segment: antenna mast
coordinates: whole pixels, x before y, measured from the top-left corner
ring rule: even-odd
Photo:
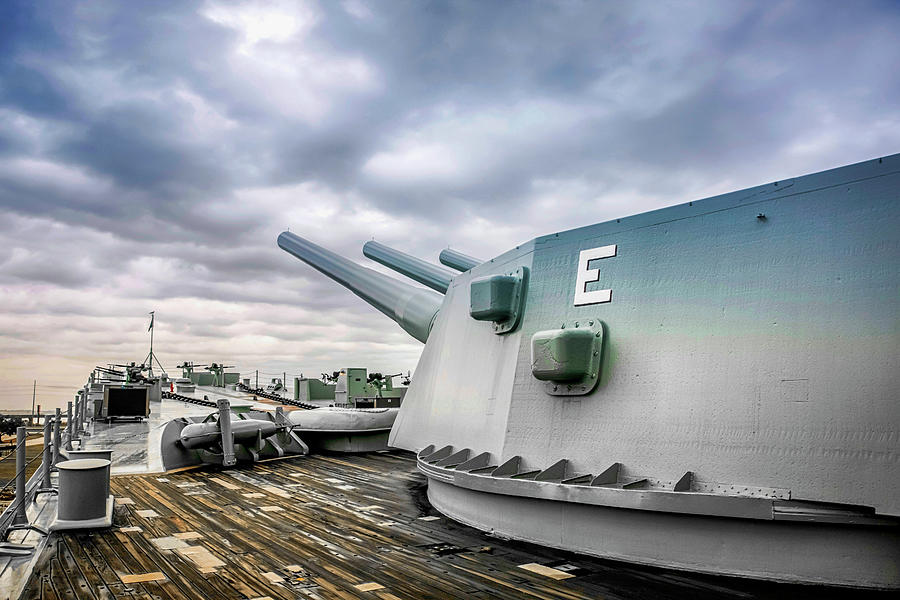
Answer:
[[[155,360],[161,372],[165,374],[165,370],[156,356],[153,350],[153,339],[154,331],[153,333],[155,318],[155,311],[150,311],[149,314],[151,318],[150,324],[148,330],[151,334],[150,341],[150,349],[147,356],[143,362],[148,365],[148,375],[153,378],[153,361]]]

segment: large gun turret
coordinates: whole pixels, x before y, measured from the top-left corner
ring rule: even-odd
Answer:
[[[396,322],[412,336],[423,343],[427,340],[435,317],[442,303],[442,297],[436,293],[414,287],[357,264],[290,232],[283,232],[277,239],[278,246],[342,285]]]
[[[363,245],[363,254],[367,257],[428,287],[442,294],[446,293],[455,274],[448,270],[375,241],[369,241]]]
[[[686,570],[787,582],[900,590],[900,461],[897,453],[900,419],[895,393],[900,386],[900,307],[897,232],[900,228],[900,154],[779,182],[535,238],[485,262],[445,249],[439,261],[454,271],[431,329],[440,295],[400,284],[286,233],[278,244],[346,286],[427,342],[388,439],[389,446],[417,452],[417,469],[429,479],[428,498],[445,516],[494,534],[602,557]],[[365,254],[422,282],[435,270],[398,252],[370,242]],[[316,411],[295,411],[296,419],[320,418]]]

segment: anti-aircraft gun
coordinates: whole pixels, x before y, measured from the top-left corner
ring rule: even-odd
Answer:
[[[192,377],[195,368],[204,368],[210,365],[196,365],[191,361],[185,361],[176,367],[177,368],[182,369],[182,378],[190,380]]]
[[[445,249],[439,260],[456,273],[372,241],[365,244],[363,254],[431,289],[423,289],[368,269],[287,231],[278,236],[278,246],[354,292],[425,345],[413,380],[391,432],[390,445],[418,452],[417,467],[429,478],[428,499],[441,512],[464,523],[502,535],[603,557],[686,570],[783,581],[900,589],[900,418],[895,395],[900,386],[900,244],[900,154],[888,157],[537,238],[484,262]]]
[[[393,382],[394,378],[401,378],[401,385],[408,386],[411,380],[409,374],[405,375],[405,376],[401,373],[386,375],[379,372],[373,372],[368,374],[367,379],[368,384],[376,388],[379,397],[383,397],[383,393],[385,389],[393,389]]]
[[[115,367],[125,368],[125,379],[126,383],[149,383],[149,379],[142,374],[146,371],[147,367],[145,363],[137,364],[133,361],[126,364],[115,364],[110,366]]]
[[[225,387],[225,369],[234,367],[234,365],[220,365],[214,362],[210,365],[205,367],[206,370],[213,374],[213,387]]]

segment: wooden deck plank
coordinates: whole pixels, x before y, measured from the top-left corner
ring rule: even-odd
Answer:
[[[54,548],[54,557],[49,561],[50,581],[53,591],[58,599],[68,600],[77,598],[71,583],[66,575],[64,567],[62,566],[58,557],[58,548]]]
[[[83,573],[98,600],[108,600],[115,596],[107,584],[91,557],[88,553],[89,535],[80,535],[76,537],[76,544],[69,545],[69,549],[73,556],[74,560]]]
[[[85,576],[84,572],[88,566],[82,561],[76,561],[75,557],[69,547],[69,540],[65,540],[58,548],[58,556],[60,564],[65,571],[76,597],[88,597],[94,599],[98,598],[97,587]]]
[[[129,587],[120,580],[118,572],[125,572],[124,566],[120,566],[117,558],[101,536],[92,536],[83,541],[82,549],[89,562],[97,571],[104,582],[116,598],[125,598],[132,599],[136,597],[133,591],[129,591]]]

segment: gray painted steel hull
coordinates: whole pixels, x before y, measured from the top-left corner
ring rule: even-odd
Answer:
[[[776,581],[881,589],[900,587],[900,533],[897,528],[861,527],[833,524],[795,522],[791,523],[654,512],[510,496],[469,490],[429,477],[428,497],[433,506],[448,517],[470,526],[505,537],[604,558],[689,571]]]

